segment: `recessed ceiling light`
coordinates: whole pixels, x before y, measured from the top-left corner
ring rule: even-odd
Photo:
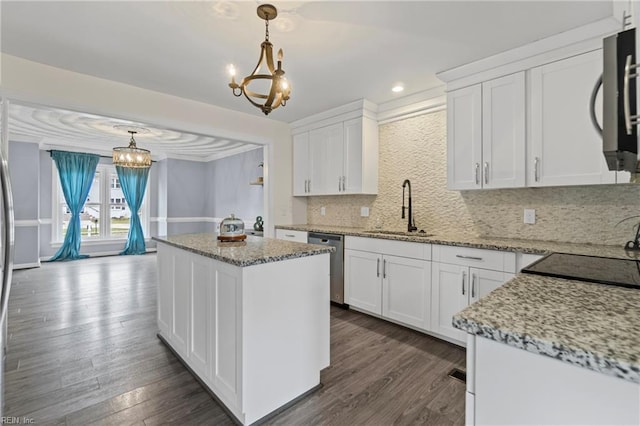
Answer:
[[[401,84],[397,84],[393,86],[391,90],[395,93],[399,93],[403,91],[404,90],[404,86]]]

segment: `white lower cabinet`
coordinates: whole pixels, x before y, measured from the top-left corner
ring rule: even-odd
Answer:
[[[466,425],[475,425],[636,425],[640,424],[640,388],[637,383],[610,376],[556,359],[475,335],[469,335],[467,342],[467,364]],[[474,349],[469,357],[469,347]]]
[[[466,339],[465,333],[453,327],[452,320],[454,315],[469,305],[475,302],[503,284],[514,276],[516,261],[515,253],[504,252],[491,250],[444,246],[434,246],[433,252],[432,275],[432,313],[431,326],[433,332],[461,343]],[[458,263],[445,263],[441,260],[453,262]],[[482,268],[469,265],[483,266]]]
[[[197,254],[160,242],[157,253],[158,275],[158,324],[161,337],[242,424],[251,424],[320,384],[320,369],[328,367],[330,362],[329,309],[329,253],[241,267]]]
[[[382,316],[425,330],[430,330],[431,273],[431,262],[422,260],[384,255],[382,259],[383,264],[382,269],[383,273],[382,286]]]
[[[378,315],[382,315],[382,304],[381,300],[382,296],[382,284],[380,276],[381,258],[381,254],[346,249],[344,269],[345,273],[345,284],[348,290],[345,294],[347,304],[360,310],[372,313]]]
[[[239,294],[237,294],[241,279],[241,270],[233,266],[168,246],[162,244],[162,249],[158,251],[159,284],[158,289],[158,323],[162,335],[176,352],[188,363],[189,367],[211,387],[226,405],[233,410],[240,407],[239,367],[238,363],[239,349],[239,340],[237,334],[237,327],[239,311],[237,305]]]
[[[424,258],[430,258],[430,244],[404,243],[396,241],[386,241],[347,236],[345,243],[345,292],[346,303],[359,310],[427,331],[430,329],[431,289],[431,263]],[[406,257],[394,255],[410,253],[419,258]],[[362,251],[367,247],[377,252]],[[359,251],[348,247],[359,247]]]

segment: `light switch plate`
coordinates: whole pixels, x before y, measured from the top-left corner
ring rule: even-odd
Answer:
[[[536,216],[535,209],[524,209],[524,223],[527,224],[535,224],[536,222]]]
[[[326,207],[323,206],[320,208],[320,212],[321,216],[325,216],[326,214]]]
[[[369,207],[361,207],[361,217],[368,217],[369,215]]]

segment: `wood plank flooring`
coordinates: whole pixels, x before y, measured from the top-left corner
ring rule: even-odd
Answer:
[[[147,425],[167,424],[232,425],[232,420],[156,337],[156,255],[98,258],[51,264],[45,262],[41,268],[15,272],[9,306],[9,333],[5,380],[5,406],[4,415],[32,419],[34,424],[77,425],[99,424],[112,425],[130,424]],[[463,424],[465,385],[446,375],[454,367],[464,369],[465,354],[463,349],[390,323],[355,312],[331,307],[331,366],[322,372],[322,388],[266,422],[275,425],[312,425]]]

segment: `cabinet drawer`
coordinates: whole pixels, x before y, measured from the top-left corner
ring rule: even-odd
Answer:
[[[345,248],[350,249],[403,257],[425,260],[431,260],[431,244],[410,242],[391,240],[376,238],[359,237],[345,236]]]
[[[307,243],[308,235],[307,231],[301,231],[285,229],[276,229],[276,238],[279,239],[303,243]]]
[[[433,260],[443,263],[453,264],[485,269],[515,273],[516,271],[516,256],[514,252],[506,252],[494,250],[479,249],[466,247],[433,245]]]

